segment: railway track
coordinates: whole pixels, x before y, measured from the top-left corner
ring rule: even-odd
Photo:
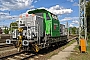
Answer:
[[[37,56],[37,54],[29,52],[25,52],[23,51],[21,52],[20,52],[6,56],[0,58],[0,60],[26,60],[32,57]]]
[[[14,45],[12,44],[0,43],[0,48],[10,47]]]
[[[34,58],[38,58],[39,54],[30,52],[31,51],[27,52],[20,52],[13,54],[1,57],[0,60],[30,60],[32,58],[35,60]],[[47,50],[44,50],[44,51],[40,53],[42,55],[49,53],[49,49],[51,53],[53,51],[58,48],[56,48],[55,46],[55,48],[51,49],[53,48],[49,48],[48,52]],[[73,37],[75,38],[69,39],[69,41],[67,42],[69,42],[77,37]],[[60,45],[59,47],[61,47]],[[63,45],[63,44],[62,43],[62,45]],[[51,50],[52,50],[52,51],[51,52]],[[38,57],[35,57],[36,56]]]
[[[69,42],[77,38],[78,37],[74,37],[70,39],[67,41]]]
[[[6,41],[6,39],[10,39],[11,35],[9,34],[0,34],[0,43],[5,43]]]

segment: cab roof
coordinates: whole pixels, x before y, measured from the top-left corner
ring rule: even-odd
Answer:
[[[44,9],[37,9],[35,10],[29,11],[28,14],[40,13],[48,13],[48,12],[52,14],[54,14]]]

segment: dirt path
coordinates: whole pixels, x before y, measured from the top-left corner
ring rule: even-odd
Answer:
[[[77,44],[76,42],[67,47],[63,50],[58,53],[58,54],[53,56],[49,59],[47,60],[67,60],[66,56],[67,57],[69,57],[72,52],[73,54],[74,50],[74,49]]]

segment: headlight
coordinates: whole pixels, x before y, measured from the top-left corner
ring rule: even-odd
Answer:
[[[22,45],[27,46],[29,45],[29,42],[27,40],[23,40],[23,41]]]
[[[11,40],[10,39],[6,39],[6,44],[11,44]]]

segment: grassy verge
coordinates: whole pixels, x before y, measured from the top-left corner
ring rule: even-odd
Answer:
[[[87,43],[88,44],[87,48],[87,52],[85,53],[80,53],[79,48],[78,50],[78,45],[74,48],[75,52],[73,52],[70,56],[69,58],[68,56],[68,60],[90,60],[90,40],[88,40]]]
[[[69,46],[75,42],[75,40],[70,41],[68,44],[67,44],[51,52],[46,55],[46,58],[49,59],[54,55],[56,55],[65,48]]]

